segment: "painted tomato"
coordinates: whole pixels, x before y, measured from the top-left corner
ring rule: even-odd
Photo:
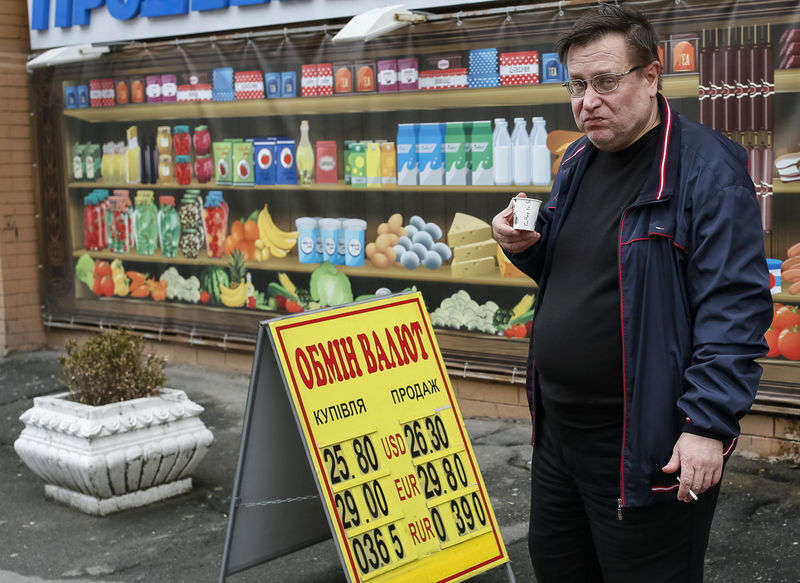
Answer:
[[[113,278],[109,275],[104,275],[100,281],[100,286],[102,295],[109,297],[113,296],[114,286]]]
[[[790,360],[796,361],[800,360],[800,326],[794,326],[791,328],[787,328],[780,332],[778,340],[778,346],[781,354],[786,358]]]
[[[769,352],[765,355],[768,357],[777,357],[781,355],[780,351],[778,347],[778,341],[781,330],[774,327],[770,327],[765,334],[765,338],[767,342],[769,347]]]
[[[791,328],[794,326],[800,326],[800,309],[798,306],[790,305],[785,305],[776,311],[773,322],[773,326],[779,329],[786,329]]]
[[[112,271],[109,263],[104,261],[99,260],[95,262],[93,269],[93,274],[97,277],[112,276]]]
[[[778,302],[774,302],[773,305],[773,316],[771,326],[775,327],[775,318],[779,309],[783,307],[784,307],[784,305]]]
[[[269,148],[263,148],[258,152],[257,156],[257,160],[258,164],[261,169],[265,169],[269,168],[272,164],[273,159],[273,155]]]

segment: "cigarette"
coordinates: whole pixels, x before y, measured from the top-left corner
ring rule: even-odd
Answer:
[[[689,488],[689,493],[691,497],[692,497],[694,501],[698,501],[698,496],[690,489]],[[681,481],[680,476],[679,477],[678,475],[677,480],[680,484]]]

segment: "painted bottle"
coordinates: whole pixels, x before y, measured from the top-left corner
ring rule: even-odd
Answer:
[[[508,131],[507,122],[505,119],[495,119],[496,124],[493,142],[493,157],[494,183],[497,185],[511,185],[513,176],[512,169],[512,146],[511,137]]]
[[[527,130],[526,121],[524,118],[514,118],[514,129],[511,137],[512,147],[513,181],[515,185],[529,185],[531,181],[531,167],[530,163],[531,159],[530,140]]]
[[[532,182],[534,185],[541,186],[549,185],[551,181],[551,167],[550,152],[546,144],[547,135],[545,118],[535,116],[532,120],[533,126],[530,137],[531,151],[531,166]]]
[[[304,185],[311,185],[313,176],[314,164],[314,155],[312,146],[309,137],[309,125],[307,120],[302,120],[300,128],[301,135],[297,147],[296,160],[299,184]]]

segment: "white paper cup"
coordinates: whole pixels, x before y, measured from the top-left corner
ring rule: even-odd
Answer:
[[[513,209],[513,228],[520,230],[526,230],[531,231],[535,230],[535,225],[538,215],[541,203],[540,199],[516,197],[512,199]]]

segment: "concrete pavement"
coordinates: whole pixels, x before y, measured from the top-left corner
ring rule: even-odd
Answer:
[[[17,417],[32,404],[32,397],[61,390],[56,351],[15,353],[0,360],[0,583],[116,583],[149,582],[201,583],[218,581],[249,380],[249,376],[180,365],[168,366],[168,386],[186,391],[190,398],[205,407],[202,417],[216,440],[195,474],[194,489],[190,493],[138,509],[101,518],[86,515],[44,499],[43,484],[18,458],[12,446],[23,426]],[[707,557],[706,581],[729,583],[759,581],[794,583],[800,582],[800,466],[784,462],[774,464],[734,457],[726,473]],[[530,424],[510,420],[468,419],[466,424],[511,558],[514,575],[519,582],[535,581],[527,554],[526,536],[529,508]],[[310,582],[331,583],[347,581],[331,539],[227,578],[232,583],[271,582]],[[475,581],[488,583],[508,581],[504,567],[475,577]]]

